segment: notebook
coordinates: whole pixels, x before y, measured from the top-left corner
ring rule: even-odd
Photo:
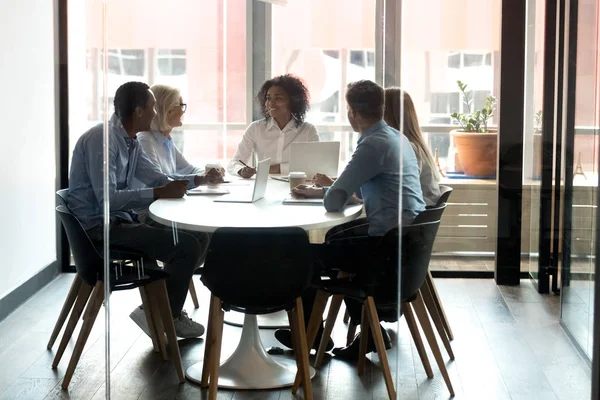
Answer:
[[[221,187],[215,186],[200,186],[193,189],[187,190],[187,195],[218,195],[231,193],[226,189]]]
[[[283,200],[283,204],[286,205],[323,205],[323,200],[322,198],[314,199],[299,199],[291,197]]]

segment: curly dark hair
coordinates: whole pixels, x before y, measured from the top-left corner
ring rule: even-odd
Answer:
[[[260,107],[261,113],[266,119],[270,118],[265,105],[268,90],[274,86],[279,86],[287,93],[290,99],[290,108],[292,116],[296,122],[296,127],[305,121],[306,114],[310,107],[309,103],[310,97],[308,90],[301,80],[298,77],[288,74],[272,78],[263,84],[256,97],[256,101]]]

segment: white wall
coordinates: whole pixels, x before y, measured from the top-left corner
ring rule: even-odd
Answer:
[[[0,67],[0,122],[2,126],[2,144],[0,148],[0,266],[0,299],[6,295],[56,259],[54,195],[56,170],[55,164],[54,38],[53,0],[0,0],[0,52],[2,56]]]

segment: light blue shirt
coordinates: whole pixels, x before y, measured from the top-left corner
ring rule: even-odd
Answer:
[[[410,224],[418,214],[425,209],[419,177],[420,173],[416,157],[410,142],[404,135],[381,120],[367,129],[360,138],[350,161],[342,173],[330,188],[325,188],[324,204],[327,211],[334,212],[342,210],[355,192],[360,194],[363,200],[368,221],[369,221],[369,236],[382,236],[391,229],[399,226],[399,192],[402,188],[402,208],[401,221],[404,226]],[[402,171],[400,171],[400,155],[402,155]]]
[[[163,174],[157,166],[150,161],[137,141],[133,140],[133,150],[129,151],[129,137],[118,117],[114,113],[108,122],[109,144],[109,171],[110,215],[132,223],[137,215],[131,210],[150,206],[154,199],[153,188],[165,185],[168,181],[167,175]],[[78,217],[84,229],[88,230],[101,224],[103,220],[103,134],[104,124],[100,123],[83,134],[78,141],[73,152],[67,201],[69,209]],[[134,178],[148,186],[147,188],[131,189]],[[194,181],[195,175],[184,176],[190,181],[189,187],[194,187]]]

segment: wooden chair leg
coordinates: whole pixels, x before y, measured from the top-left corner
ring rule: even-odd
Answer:
[[[204,388],[209,387],[210,372],[212,364],[211,363],[213,356],[214,349],[216,345],[216,326],[215,319],[221,308],[220,302],[218,302],[216,297],[211,294],[208,323],[207,326],[207,333],[205,341],[204,361],[203,364],[201,381],[200,385]]]
[[[429,285],[426,280],[421,288],[421,292],[424,302],[437,330],[439,335],[446,350],[451,360],[455,359],[453,351],[448,337],[443,324],[442,319],[438,311],[437,307],[433,298],[433,294]]]
[[[61,386],[63,390],[67,390],[79,360],[82,354],[83,350],[91,331],[104,299],[104,284],[102,281],[98,281],[94,288],[89,302],[85,310],[84,317],[84,322],[77,340],[70,360]]]
[[[210,361],[211,365],[210,373],[209,394],[209,400],[217,400],[218,382],[221,349],[224,319],[224,312],[221,307],[221,303],[220,299],[215,297],[215,298],[218,303],[219,309],[213,317],[213,324],[215,325],[214,334],[215,341],[214,342],[214,348],[212,351],[212,356]]]
[[[365,302],[362,307],[361,316],[361,327],[359,347],[358,371],[358,375],[361,376],[364,371],[366,359],[366,352],[368,345],[369,335],[370,327],[369,329],[368,314]]]
[[[448,389],[451,395],[454,396],[454,391],[445,365],[433,330],[429,321],[429,319],[420,291],[419,291],[415,300],[411,304],[414,308],[416,314],[418,318],[424,333],[427,339],[435,359],[441,372]]]
[[[324,291],[318,290],[315,299],[307,330],[307,346],[309,353],[312,348],[316,339],[319,329],[322,324],[322,316],[328,301],[330,294]],[[302,381],[300,371],[298,371],[292,388],[292,393],[296,393]]]
[[[79,320],[94,288],[86,283],[82,282],[78,292],[76,300],[70,317],[68,321],[52,365],[54,370],[58,365],[71,338]]]
[[[294,315],[294,309],[287,311],[292,341],[292,346],[294,350],[294,356],[297,366],[297,372],[295,381],[292,387],[292,394],[296,394],[299,388],[303,383],[303,377],[301,365],[301,361],[297,360],[300,353],[301,347],[298,340],[298,330],[296,326],[296,319]]]
[[[324,330],[318,350],[316,356],[314,365],[315,369],[319,367],[321,363],[334,326],[344,297],[343,295],[333,295],[332,298],[326,322]]]
[[[422,340],[416,322],[412,309],[409,303],[402,303],[401,307],[410,332],[416,347],[427,376],[429,379],[433,378],[433,372]]]
[[[348,310],[346,309],[343,319],[344,324],[345,323],[348,323],[350,319],[350,316]]]
[[[76,273],[71,285],[71,286],[64,303],[55,325],[52,333],[47,345],[47,349],[51,349],[57,338],[74,304],[81,286],[82,281]]]
[[[352,342],[355,336],[357,327],[350,321],[348,328],[346,342],[346,346],[350,345]]]
[[[180,383],[185,383],[185,377],[181,357],[171,311],[170,303],[168,297],[165,281],[163,280],[158,280],[147,286],[153,286],[153,290],[155,290],[156,295],[155,299],[158,306],[169,345],[171,353],[171,358],[174,363],[179,379]]]
[[[142,302],[142,306],[145,314],[147,324],[150,332],[150,336],[152,341],[153,347],[154,352],[158,352],[160,351],[159,347],[159,343],[157,337],[156,325],[151,311],[151,306],[147,295],[145,286],[140,286],[139,290]]]
[[[380,324],[373,297],[368,297],[365,303],[366,306],[368,319],[380,362],[382,366],[385,382],[390,400],[396,400],[396,393],[390,369],[385,346],[380,328]]]
[[[194,304],[194,308],[197,309],[199,308],[199,304],[197,295],[195,287],[193,280],[193,276],[192,279],[190,281],[189,288],[189,292],[192,298],[193,304]]]
[[[162,318],[159,305],[160,301],[160,294],[157,290],[156,285],[150,284],[143,286],[146,294],[146,300],[149,305],[150,319],[153,323],[155,328],[157,344],[163,361],[167,361],[168,357],[166,349],[165,328],[164,319]]]
[[[454,336],[450,326],[438,293],[430,271],[426,277],[426,281],[430,287],[436,307],[440,315],[445,330],[448,336],[449,340],[453,340]]]
[[[295,300],[295,307],[292,313],[293,325],[292,329],[296,332],[292,332],[292,335],[296,337],[297,346],[294,351],[297,363],[297,367],[301,374],[301,379],[304,392],[304,399],[309,400],[313,399],[311,379],[310,380],[309,359],[308,360],[309,350],[307,346],[307,342],[302,301],[300,297]]]

